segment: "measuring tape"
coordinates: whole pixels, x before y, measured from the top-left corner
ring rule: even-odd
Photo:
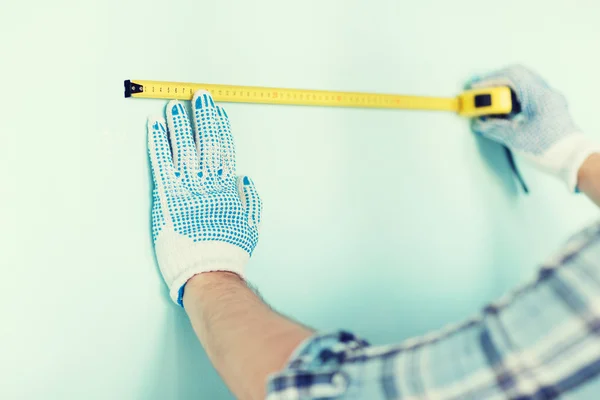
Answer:
[[[455,98],[414,96],[386,94],[276,88],[195,83],[188,83],[142,80],[126,80],[124,84],[125,88],[125,97],[163,99],[191,100],[195,92],[202,89],[209,91],[216,102],[250,103],[292,105],[369,108],[390,109],[431,110],[455,112],[462,116],[469,117],[474,117],[486,115],[507,115],[513,110],[514,94],[508,87],[497,87],[465,91]]]

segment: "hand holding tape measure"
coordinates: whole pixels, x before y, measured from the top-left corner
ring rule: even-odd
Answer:
[[[522,185],[524,191],[529,192],[517,168],[512,155],[513,151],[531,160],[534,164],[558,177],[566,183],[570,191],[575,191],[577,182],[577,170],[590,154],[600,151],[600,146],[581,133],[569,114],[566,99],[546,83],[540,76],[523,66],[512,66],[482,77],[475,78],[467,83],[466,90],[455,98],[448,98],[367,93],[273,88],[244,86],[135,80],[125,80],[125,97],[144,98],[191,100],[197,91],[203,89],[210,92],[216,102],[226,102],[341,107],[448,111],[466,117],[473,118],[472,131],[504,145],[510,166]]]

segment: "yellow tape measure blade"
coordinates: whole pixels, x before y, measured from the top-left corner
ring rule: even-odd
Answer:
[[[448,98],[369,93],[292,89],[244,86],[154,81],[138,80],[125,80],[125,97],[144,98],[190,100],[196,91],[202,89],[208,90],[217,102],[252,103],[317,106],[373,108],[427,110],[447,111],[458,112],[458,100],[454,98]]]
[[[455,98],[397,95],[389,94],[292,89],[244,86],[140,80],[125,80],[125,97],[165,99],[191,100],[197,91],[203,89],[209,91],[216,102],[250,103],[288,105],[398,109],[450,111],[466,117],[476,117],[486,115],[505,115],[511,113],[514,106],[510,88],[506,87],[487,88],[466,91]]]

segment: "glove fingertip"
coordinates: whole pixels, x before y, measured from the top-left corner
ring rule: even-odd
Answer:
[[[260,217],[262,206],[262,202],[258,194],[253,181],[249,176],[240,176],[238,179],[238,190],[240,197],[248,215],[248,222],[252,225],[258,225],[260,222]]]
[[[186,112],[184,107],[182,103],[178,100],[171,100],[167,105],[167,115],[169,120],[171,120],[173,116],[185,115]]]
[[[164,119],[161,115],[152,115],[148,117],[147,124],[148,133],[147,137],[148,145],[148,149],[152,152],[156,152],[158,148],[168,146],[168,142],[167,133],[166,123]]]
[[[148,132],[158,131],[161,129],[166,129],[165,127],[166,125],[165,120],[163,116],[159,114],[156,114],[148,116],[147,123]]]
[[[210,107],[215,107],[214,101],[211,92],[205,89],[201,89],[197,91],[193,95],[192,103],[195,109],[198,109]]]
[[[463,88],[464,90],[468,90],[472,88],[475,85],[482,80],[482,77],[479,75],[473,75],[464,83]]]

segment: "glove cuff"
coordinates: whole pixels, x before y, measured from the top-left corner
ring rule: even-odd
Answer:
[[[575,133],[567,136],[556,143],[540,156],[533,156],[529,154],[522,154],[540,168],[556,176],[566,184],[568,190],[572,193],[576,191],[577,183],[577,178],[579,170],[584,161],[592,154],[600,151],[600,144],[580,132]]]
[[[183,289],[188,280],[195,275],[206,272],[223,271],[233,272],[243,278],[245,267],[250,257],[248,253],[238,246],[220,241],[210,241],[196,242],[171,230],[160,232],[155,244],[156,253],[161,272],[169,288],[170,296],[175,303],[182,306]]]
[[[562,146],[560,150],[564,156],[564,160],[563,167],[558,175],[565,183],[569,192],[572,193],[576,192],[578,181],[578,173],[585,160],[592,154],[600,151],[600,144],[594,141],[580,132],[565,139],[558,144]]]

